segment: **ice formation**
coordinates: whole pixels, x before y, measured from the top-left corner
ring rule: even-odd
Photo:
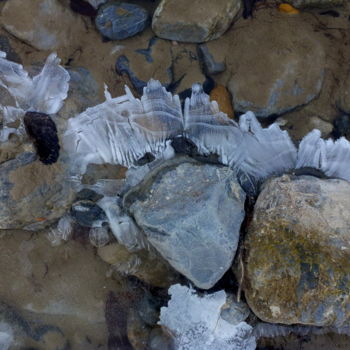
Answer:
[[[67,241],[71,235],[72,234],[73,226],[73,220],[69,214],[65,214],[62,218],[60,218],[57,224],[56,228],[51,229],[48,233],[48,238],[52,245],[55,246],[61,244],[62,241]]]
[[[22,119],[27,111],[49,114],[57,113],[62,106],[64,100],[67,96],[69,85],[68,83],[70,78],[69,74],[63,67],[59,65],[60,61],[55,52],[49,55],[41,72],[32,78],[24,68],[20,64],[6,60],[6,53],[0,51],[0,85],[13,99],[13,106],[0,106],[0,111],[2,115],[2,127],[0,130],[0,141],[5,142],[11,133],[20,134],[24,131]],[[10,127],[9,124],[17,120],[21,120],[21,125],[19,128]]]
[[[156,158],[164,158],[167,150],[170,156],[168,141],[182,135],[195,144],[200,155],[217,154],[222,163],[235,169],[253,182],[257,182],[273,175],[280,175],[297,167],[315,167],[321,169],[328,175],[350,180],[350,173],[346,165],[350,157],[350,143],[343,138],[335,142],[329,140],[325,141],[320,138],[320,133],[316,130],[306,135],[301,143],[298,151],[286,131],[282,131],[275,122],[267,128],[262,127],[252,112],[242,115],[238,124],[219,111],[218,105],[205,94],[199,84],[194,84],[191,97],[186,99],[183,114],[178,96],[172,96],[158,81],[150,80],[140,100],[135,98],[127,87],[125,95],[113,99],[107,92],[105,102],[87,110],[76,117],[69,120],[68,128],[63,138],[65,147],[74,159],[75,172],[84,173],[89,163],[104,164],[102,163],[121,164],[128,167],[136,166],[139,159],[149,152]]]
[[[198,296],[194,290],[178,284],[170,287],[169,290],[171,297],[167,307],[161,307],[159,324],[166,328],[174,337],[174,344],[176,350],[248,350],[254,350],[256,346],[255,338],[252,334],[252,327],[245,322],[241,322],[235,325],[228,322],[221,317],[220,313],[226,301],[226,293],[221,291],[211,294],[207,294],[202,297]]]

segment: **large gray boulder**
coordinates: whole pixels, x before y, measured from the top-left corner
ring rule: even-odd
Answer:
[[[153,17],[152,26],[153,31],[160,37],[166,39],[187,42],[199,43],[218,38],[226,31],[241,8],[241,2],[237,0],[194,0],[190,2],[185,0],[162,0],[155,12]]]
[[[253,218],[249,228],[246,242],[245,293],[249,306],[260,319],[268,322],[288,324],[300,324],[341,327],[349,324],[350,292],[350,182],[337,179],[321,179],[310,176],[284,176],[272,179],[266,183],[256,203]]]
[[[137,223],[144,231],[148,240],[165,259],[178,271],[184,275],[200,288],[207,289],[213,286],[223,275],[231,265],[238,244],[240,227],[244,216],[244,208],[245,194],[238,183],[234,171],[227,167],[199,163],[188,159],[180,159],[165,162],[161,169],[152,173],[139,185],[127,194],[124,200],[124,205],[134,217]]]

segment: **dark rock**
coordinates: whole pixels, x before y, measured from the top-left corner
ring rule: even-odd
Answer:
[[[346,137],[349,141],[350,139],[350,116],[348,115],[342,115],[334,120],[334,128],[332,133],[335,138]]]
[[[107,221],[104,211],[95,203],[89,200],[81,200],[76,202],[72,205],[71,212],[72,217],[82,226],[88,227],[92,227],[94,222],[99,221]]]
[[[89,2],[82,0],[70,0],[70,6],[73,11],[85,16],[95,17],[97,15],[97,11]]]
[[[45,164],[52,164],[58,161],[60,147],[58,138],[56,125],[49,115],[43,113],[33,112],[26,112],[24,119],[24,124],[28,135],[33,139],[34,145],[39,156],[40,161]]]
[[[209,50],[207,45],[203,44],[198,46],[198,55],[202,62],[205,75],[206,74],[217,74],[222,72],[226,70],[226,66],[225,62],[217,62],[213,56],[213,55]]]
[[[0,35],[0,51],[4,51],[6,54],[6,58],[11,61],[17,62],[18,63],[22,63],[22,61],[20,57],[18,55],[13,49],[10,44],[9,40],[6,36],[2,35]]]
[[[149,23],[149,14],[145,9],[137,5],[129,3],[113,3],[102,6],[98,11],[98,14],[95,20],[96,25],[98,29],[103,36],[112,40],[121,40],[135,35],[145,29]]]

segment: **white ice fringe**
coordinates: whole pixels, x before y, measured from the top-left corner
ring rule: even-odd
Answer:
[[[184,114],[182,112],[178,96],[173,96],[163,88],[158,81],[150,80],[140,100],[136,99],[127,87],[125,95],[113,99],[107,91],[105,102],[87,110],[76,117],[69,120],[68,127],[63,139],[65,148],[72,157],[76,166],[75,171],[84,173],[89,163],[101,164],[105,163],[120,164],[129,167],[135,166],[136,162],[147,153],[151,153],[157,158],[163,158],[165,152],[169,147],[169,139],[182,135],[192,141],[201,155],[218,154],[220,162],[237,170],[243,177],[257,181],[262,180],[272,175],[280,175],[297,167],[310,166],[319,168],[330,176],[350,179],[350,171],[346,165],[350,159],[350,143],[344,139],[336,141],[323,141],[316,130],[306,136],[300,146],[299,154],[287,132],[280,129],[276,122],[266,128],[262,127],[252,112],[248,112],[240,117],[239,125],[220,111],[217,103],[210,100],[198,83],[192,86],[192,97],[185,99]]]
[[[6,89],[14,100],[15,106],[0,106],[3,117],[3,126],[0,132],[0,141],[6,141],[11,133],[16,133],[16,129],[11,129],[7,127],[8,124],[23,117],[26,111],[32,111],[50,114],[56,113],[60,110],[67,95],[69,87],[69,73],[60,65],[60,61],[55,52],[49,55],[40,73],[32,78],[24,68],[19,64],[6,59],[6,53],[0,51],[0,86]]]
[[[176,350],[248,350],[254,350],[256,346],[255,338],[252,334],[252,327],[245,322],[241,322],[235,325],[228,322],[221,317],[221,311],[226,301],[226,294],[223,290],[212,294],[207,294],[202,297],[198,296],[194,290],[190,288],[177,284],[169,287],[169,293],[171,297],[167,307],[161,307],[159,324],[166,328],[173,335]]]
[[[310,167],[318,169],[324,172],[327,176],[332,177],[341,178],[350,182],[350,142],[343,137],[335,141],[331,140],[332,139],[325,140],[321,138],[321,132],[318,130],[313,130],[303,138],[299,146],[298,156],[296,168],[306,167]]]
[[[72,233],[73,227],[73,220],[69,214],[66,214],[61,218],[59,220],[56,228],[51,229],[48,233],[48,238],[53,246],[59,245],[63,241],[67,241],[70,237]]]

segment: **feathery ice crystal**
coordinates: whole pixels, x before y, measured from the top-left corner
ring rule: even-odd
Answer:
[[[251,111],[242,115],[238,124],[219,111],[217,103],[209,100],[209,96],[205,94],[199,84],[194,84],[192,88],[192,96],[186,99],[183,113],[178,95],[173,96],[157,81],[151,79],[145,88],[141,99],[135,98],[127,87],[125,95],[113,99],[106,90],[106,102],[88,109],[76,117],[69,120],[68,128],[64,136],[64,145],[73,158],[76,173],[84,174],[89,163],[104,164],[102,163],[121,164],[128,167],[136,166],[137,161],[147,153],[151,153],[156,158],[162,158],[169,149],[169,140],[182,136],[194,143],[200,155],[218,154],[220,162],[237,170],[237,174],[254,183],[273,175],[280,175],[295,168],[306,167],[313,167],[321,170],[328,176],[338,177],[350,181],[350,168],[345,165],[350,163],[350,142],[343,138],[336,141],[321,139],[319,130],[314,130],[305,136],[297,150],[286,131],[282,131],[276,123],[264,129]]]

